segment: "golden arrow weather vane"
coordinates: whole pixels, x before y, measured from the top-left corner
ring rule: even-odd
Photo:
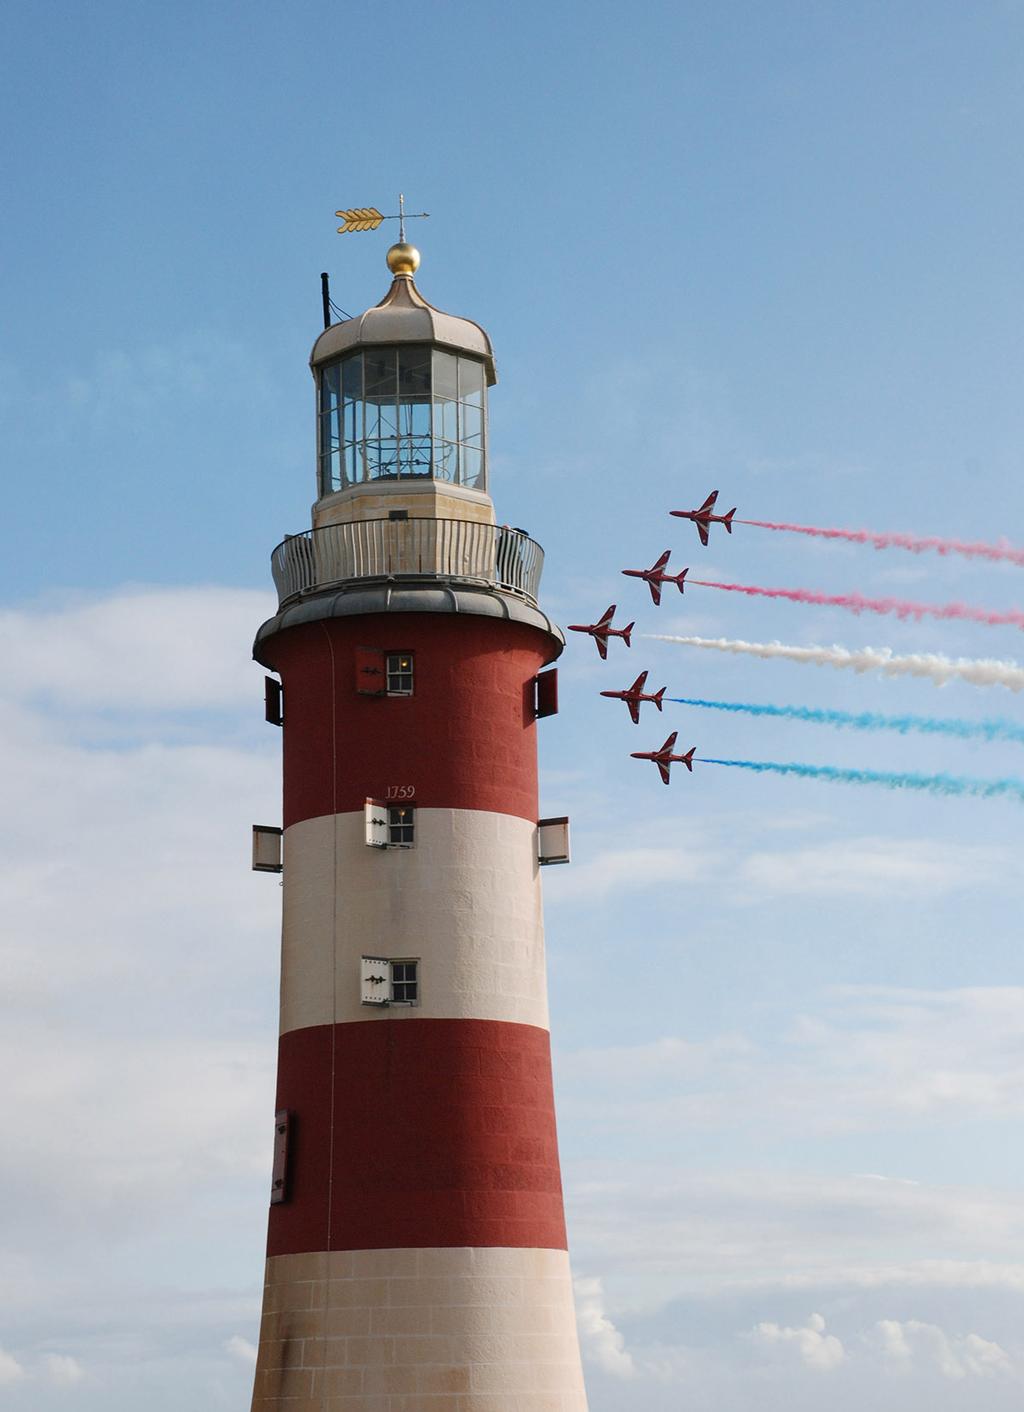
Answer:
[[[376,207],[343,209],[336,211],[335,215],[345,222],[337,228],[339,233],[351,233],[375,230],[386,220],[398,219],[400,223],[399,240],[405,243],[405,219],[429,218],[429,213],[406,213],[404,206],[404,194],[399,195],[399,213],[392,215],[383,215]]]

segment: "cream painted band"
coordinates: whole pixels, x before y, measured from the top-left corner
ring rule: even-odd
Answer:
[[[253,1412],[428,1412],[586,1412],[568,1257],[564,1251],[495,1248],[380,1250],[279,1256],[268,1259]]]
[[[378,850],[365,844],[363,811],[318,817],[292,824],[284,833],[281,1031],[341,1022],[412,1018],[458,1018],[507,1021],[548,1028],[548,1015],[541,893],[535,824],[511,815],[476,810],[418,809],[414,848]],[[365,956],[420,959],[420,1003],[416,1006],[363,1006],[360,993],[360,959]]]
[[[390,512],[403,509],[414,517],[445,518],[478,521],[493,525],[496,519],[492,501],[486,492],[425,478],[404,477],[394,481],[380,480],[354,486],[322,497],[312,506],[312,525],[315,530],[331,524],[376,518],[387,518]]]

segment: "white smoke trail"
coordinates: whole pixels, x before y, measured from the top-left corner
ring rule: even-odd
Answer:
[[[982,687],[1001,686],[1013,691],[1024,690],[1024,667],[1014,662],[995,659],[950,658],[939,654],[896,655],[888,648],[866,648],[854,650],[838,647],[804,647],[779,643],[761,643],[736,640],[653,634],[642,634],[645,638],[729,653],[769,659],[776,658],[862,672],[877,671],[890,676],[914,676],[929,680],[939,687],[955,679]]]

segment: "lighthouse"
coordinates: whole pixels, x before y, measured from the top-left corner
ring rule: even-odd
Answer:
[[[540,869],[568,858],[567,820],[539,817],[536,722],[558,707],[554,668],[564,638],[537,603],[543,552],[525,532],[497,523],[490,493],[486,395],[497,380],[492,345],[479,324],[432,308],[413,282],[420,254],[403,239],[387,253],[392,285],[376,307],[322,331],[310,356],[317,400],[318,492],[310,529],[286,537],[271,557],[280,610],[258,632],[253,655],[268,669],[267,716],[283,729],[283,828],[254,828],[254,866],[281,871],[283,891],[280,1031],[266,1276],[252,1412],[586,1412],[563,1211],[552,1087]]]

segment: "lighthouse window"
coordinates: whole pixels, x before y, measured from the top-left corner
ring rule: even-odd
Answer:
[[[390,847],[411,847],[414,841],[414,807],[409,805],[388,806],[387,812],[388,820],[388,841]]]
[[[418,962],[414,960],[396,961],[391,962],[392,990],[392,1003],[416,1004],[418,1000]]]
[[[362,1005],[384,1007],[390,1004],[414,1006],[419,1004],[418,973],[418,959],[407,958],[396,959],[362,956],[360,970],[360,996]]]
[[[413,656],[409,653],[387,654],[386,667],[387,695],[413,695]]]

